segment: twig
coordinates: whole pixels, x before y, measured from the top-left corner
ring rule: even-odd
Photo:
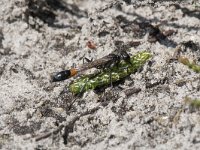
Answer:
[[[35,141],[39,141],[43,139],[45,139],[51,136],[51,135],[59,133],[64,127],[71,127],[79,118],[80,120],[80,117],[90,114],[94,113],[96,111],[100,108],[100,104],[99,106],[97,106],[94,108],[90,110],[85,111],[85,112],[75,117],[70,121],[68,123],[62,124],[54,130],[46,133],[42,135],[37,136],[35,139]]]

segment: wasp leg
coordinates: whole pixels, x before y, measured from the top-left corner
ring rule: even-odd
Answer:
[[[129,67],[127,66],[125,67],[120,68],[121,70],[125,70],[126,69],[127,74],[128,72]]]
[[[88,79],[83,86],[81,88],[80,93],[76,96],[81,96],[83,93],[85,88],[88,81]]]
[[[88,63],[93,61],[93,57],[92,59],[90,59],[86,57],[84,57],[83,61],[83,65],[85,63],[84,60]]]
[[[77,67],[75,63],[73,63],[72,66],[72,68],[76,68]]]
[[[131,61],[130,60],[130,56],[126,51],[122,51],[124,52],[121,52],[121,56],[123,60],[131,65],[132,65]]]
[[[101,73],[101,70],[97,70],[92,74],[84,75],[81,77],[87,77],[88,78],[85,82],[83,86],[82,86],[78,95],[76,96],[80,96],[84,93],[86,85],[88,82],[90,80],[94,78],[99,74]]]
[[[113,87],[112,78],[112,73],[110,68],[109,70],[110,82],[110,86]]]

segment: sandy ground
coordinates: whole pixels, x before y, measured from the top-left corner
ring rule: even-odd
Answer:
[[[189,1],[182,2],[178,1],[173,2],[141,1],[132,0],[116,1],[71,0],[67,1],[51,0],[0,0],[0,148],[5,149],[121,149],[196,149],[200,146],[200,117],[198,109],[190,107],[188,101],[200,98],[200,75],[176,60],[172,60],[176,47],[182,43],[192,42],[194,44],[182,44],[181,54],[200,65],[200,50],[199,46],[200,36],[200,17],[199,2]],[[112,88],[108,87],[100,91],[91,90],[78,97],[71,94],[66,88],[73,79],[55,83],[50,82],[50,75],[54,72],[69,68],[75,63],[77,66],[83,63],[83,58],[98,59],[122,47],[127,48],[130,55],[142,50],[149,50],[153,55],[152,59],[134,74]],[[171,35],[163,39],[158,36],[151,38],[149,28],[144,26],[147,22],[154,26],[159,26],[160,31],[173,31]],[[95,43],[97,49],[92,49],[87,46],[88,40]]]

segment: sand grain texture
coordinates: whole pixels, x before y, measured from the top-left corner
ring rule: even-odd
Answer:
[[[115,1],[107,0],[103,1],[81,0],[8,0],[0,0],[0,148],[5,149],[90,149],[196,149],[200,146],[200,124],[199,109],[190,107],[186,100],[200,99],[200,74],[196,73],[178,61],[169,61],[173,56],[177,45],[190,41],[194,44],[182,46],[181,55],[187,56],[190,60],[194,60],[200,65],[200,50],[199,46],[200,36],[200,7],[198,1],[173,2],[169,1],[160,2],[156,1],[137,1],[133,0]],[[151,61],[135,73],[113,87],[104,88],[105,91],[89,91],[80,97],[76,97],[67,92],[66,87],[73,79],[57,83],[50,83],[50,75],[54,72],[69,68],[76,62],[77,66],[83,63],[83,58],[97,59],[107,55],[115,50],[129,49],[129,53],[133,54],[139,51],[147,50],[153,54]],[[39,136],[60,128],[60,132],[38,141],[34,140]],[[164,37],[162,33],[155,34],[156,26],[159,26],[159,30],[171,36]],[[87,46],[89,40],[97,46],[93,50]]]

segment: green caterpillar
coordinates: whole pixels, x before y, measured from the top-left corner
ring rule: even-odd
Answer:
[[[120,80],[126,77],[137,70],[139,68],[151,57],[151,54],[149,52],[145,51],[142,52],[140,52],[130,58],[130,62],[127,62],[123,60],[121,60],[119,64],[112,67],[106,70],[102,70],[99,74],[92,74],[83,76],[76,80],[72,83],[69,86],[69,91],[75,94],[79,94],[89,90],[91,89],[95,89],[100,87],[110,85],[111,83],[110,77],[112,80],[112,82],[115,82]]]
[[[186,65],[195,72],[198,73],[200,73],[200,65],[197,65],[196,63],[189,61],[189,59],[183,56],[182,56],[178,58],[178,61],[185,65]]]

